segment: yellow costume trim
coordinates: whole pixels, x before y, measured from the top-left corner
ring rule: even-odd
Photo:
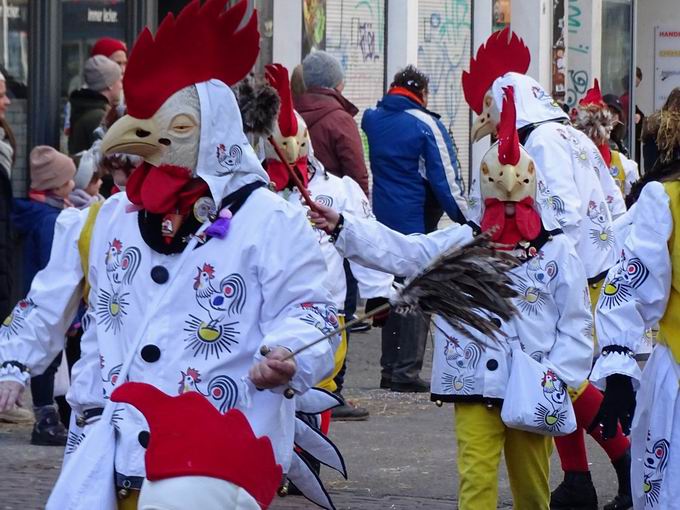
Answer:
[[[670,199],[670,206],[673,220],[674,228],[668,243],[669,252],[671,260],[672,272],[670,295],[664,316],[660,319],[658,340],[668,346],[671,351],[676,362],[680,363],[680,236],[676,236],[676,231],[680,226],[680,181],[664,182],[664,188]]]
[[[94,227],[95,221],[103,203],[104,202],[96,202],[89,207],[88,215],[78,240],[78,247],[85,283],[83,293],[83,300],[87,303],[90,287],[88,279],[89,261],[89,256],[92,234]]]
[[[625,196],[625,172],[621,157],[621,154],[617,151],[611,150],[611,157],[610,170],[615,168],[617,172],[613,177],[616,183],[620,189],[623,196]]]
[[[347,349],[347,341],[346,330],[341,333],[341,342],[334,356],[334,368],[330,377],[315,386],[333,393],[337,389],[337,385],[334,380],[341,369],[345,360]],[[344,316],[340,315],[338,316],[339,324],[341,327],[345,325],[345,320]]]
[[[586,380],[577,388],[576,389],[572,388],[568,388],[568,391],[571,401],[574,402],[580,397],[588,386],[590,381]]]

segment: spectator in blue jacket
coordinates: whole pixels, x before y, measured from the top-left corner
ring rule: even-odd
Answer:
[[[18,199],[13,202],[12,222],[16,231],[22,235],[24,244],[23,261],[23,286],[22,295],[27,295],[35,275],[46,266],[50,256],[57,216],[66,207],[71,206],[68,197],[74,186],[75,165],[72,159],[51,147],[45,146],[37,146],[31,152],[29,158],[31,185],[28,199]],[[60,352],[44,373],[31,378],[31,390],[36,421],[32,432],[31,444],[62,447],[66,444],[67,432],[60,420],[54,400],[54,379],[62,357]],[[23,305],[31,305],[25,301]]]
[[[368,137],[370,164],[373,177],[373,209],[378,221],[403,234],[427,233],[435,230],[444,211],[454,221],[464,224],[467,209],[459,167],[451,138],[438,116],[427,109],[428,77],[412,65],[396,73],[389,90],[376,107],[365,112],[362,121],[362,128]],[[429,392],[429,385],[418,376],[422,366],[429,324],[417,316],[402,316],[392,312],[386,321],[382,334],[381,387],[401,392]],[[368,309],[376,303],[368,303]]]

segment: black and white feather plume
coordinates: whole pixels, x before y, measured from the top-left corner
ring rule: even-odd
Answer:
[[[469,329],[473,329],[494,339],[501,332],[498,325],[498,318],[507,322],[517,311],[511,300],[517,296],[510,274],[511,270],[519,265],[519,260],[507,253],[493,249],[490,245],[490,236],[482,233],[469,244],[442,254],[420,273],[407,280],[391,303],[398,313],[436,314],[449,322],[452,326],[470,338]]]

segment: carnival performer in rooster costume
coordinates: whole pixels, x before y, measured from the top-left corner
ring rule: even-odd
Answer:
[[[275,192],[294,205],[302,207],[303,199],[295,181],[291,178],[288,167],[297,172],[300,181],[315,202],[364,218],[373,218],[368,199],[355,181],[348,177],[340,178],[327,172],[320,161],[315,157],[305,122],[293,107],[288,70],[280,64],[266,66],[267,78],[281,98],[281,108],[272,134],[265,142],[265,166]],[[327,271],[327,285],[337,307],[341,310],[345,300],[346,288],[342,257],[330,241],[330,236],[321,230],[314,229],[326,261]],[[365,268],[351,262],[352,272],[357,279],[361,297],[365,299],[389,296],[393,279],[391,275]],[[346,338],[343,332],[342,343],[336,354],[334,374],[318,386],[332,392],[337,388],[333,379],[342,366],[346,350]],[[274,147],[275,143],[286,159],[282,162]],[[344,315],[339,313],[339,322],[344,325]]]
[[[195,0],[175,19],[170,15],[159,28],[156,39],[145,29],[133,49],[124,83],[129,115],[117,122],[102,141],[102,152],[124,152],[143,156],[145,163],[133,174],[125,193],[110,198],[101,208],[92,233],[87,270],[91,287],[81,359],[74,368],[74,382],[68,397],[81,426],[73,429],[64,469],[47,508],[108,508],[115,481],[123,507],[135,508],[137,491],[144,479],[143,452],[149,437],[144,418],[132,408],[108,402],[112,391],[122,380],[147,381],[168,394],[176,392],[179,375],[195,369],[213,391],[207,396],[217,409],[241,408],[257,434],[269,436],[284,472],[291,464],[295,402],[284,398],[278,386],[302,393],[332,371],[334,351],[327,341],[286,362],[279,361],[289,352],[313,340],[335,320],[334,309],[323,284],[325,262],[303,214],[264,189],[269,180],[246,139],[236,101],[228,86],[245,76],[257,58],[259,37],[255,15],[239,30],[245,11],[245,1],[224,12],[225,0],[210,0],[202,6]],[[2,361],[6,376],[24,382],[34,358]],[[102,454],[112,454],[110,464],[99,454],[96,468],[82,463],[92,458],[92,444],[105,445]],[[233,47],[240,48],[237,59],[226,56]],[[264,345],[271,351],[265,360],[259,353]],[[100,477],[94,475],[105,468],[116,469]],[[103,432],[104,427],[115,428],[115,435]],[[190,33],[195,44],[187,44]]]
[[[591,317],[584,269],[569,239],[561,231],[550,210],[542,210],[537,193],[536,167],[534,161],[519,143],[516,129],[512,87],[506,87],[498,134],[499,140],[484,156],[472,193],[478,200],[471,217],[483,232],[489,232],[497,246],[519,257],[523,263],[510,272],[519,295],[513,301],[519,312],[508,321],[496,319],[502,331],[545,367],[541,384],[546,410],[567,398],[565,385],[578,386],[587,378],[592,361]],[[549,461],[553,440],[547,435],[558,432],[549,416],[534,433],[507,427],[501,418],[501,406],[512,390],[508,385],[512,349],[506,340],[495,341],[470,330],[463,336],[438,317],[435,321],[435,348],[431,386],[433,401],[454,403],[460,479],[458,504],[461,509],[488,510],[497,508],[498,463],[504,450],[515,508],[526,510],[549,509]],[[332,231],[337,238],[335,247],[349,258],[364,265],[400,276],[410,276],[418,272],[431,258],[473,235],[471,226],[455,226],[427,235],[401,235],[376,222],[323,209],[310,215],[319,227]]]
[[[569,118],[539,83],[525,74],[530,64],[529,50],[519,37],[507,28],[491,35],[470,63],[470,72],[463,72],[463,85],[466,101],[478,115],[472,127],[472,138],[476,141],[486,136],[495,134],[502,109],[503,90],[509,86],[514,88],[517,110],[516,125],[521,143],[535,162],[539,192],[538,200],[542,206],[551,208],[564,233],[572,242],[584,266],[590,287],[590,296],[593,307],[597,300],[604,275],[615,264],[617,247],[612,219],[623,215],[626,210],[622,195],[595,145],[586,135],[569,124]],[[589,472],[583,436],[584,429],[600,444],[611,460],[617,473],[619,488],[617,497],[605,507],[609,510],[624,508],[629,497],[628,467],[630,463],[627,440],[620,427],[607,427],[603,430],[595,420],[602,398],[601,393],[584,379],[570,391],[579,427],[575,433],[557,441],[564,443],[560,450],[565,479],[552,495],[551,508],[558,510],[597,508],[597,495]]]
[[[624,197],[630,192],[633,183],[639,179],[639,172],[637,164],[618,151],[610,147],[610,136],[615,124],[615,119],[603,99],[598,80],[595,79],[593,87],[587,91],[585,96],[579,101],[578,106],[572,111],[572,121],[575,127],[586,134],[597,147],[603,160]]]
[[[676,113],[661,110],[655,135],[658,146],[663,148],[653,169],[642,177],[631,190],[630,229],[624,242],[619,261],[608,273],[596,310],[595,322],[598,329],[601,354],[593,369],[591,380],[606,391],[599,418],[604,423],[618,420],[631,426],[631,482],[634,510],[680,509],[680,335],[680,130]],[[640,351],[645,330],[659,324],[656,345],[642,372],[634,356]]]

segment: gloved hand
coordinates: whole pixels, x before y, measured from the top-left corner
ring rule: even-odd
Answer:
[[[606,377],[606,388],[604,393],[604,397],[599,410],[589,428],[589,431],[595,428],[599,425],[602,425],[602,435],[604,439],[610,439],[616,435],[617,424],[620,422],[625,435],[630,434],[630,429],[634,414],[636,402],[632,381],[630,377],[622,374],[614,374]]]
[[[376,298],[368,298],[365,307],[365,312],[369,313],[379,307],[389,302],[388,298],[380,297]],[[380,328],[384,327],[387,321],[390,312],[389,308],[373,316],[373,326]]]

